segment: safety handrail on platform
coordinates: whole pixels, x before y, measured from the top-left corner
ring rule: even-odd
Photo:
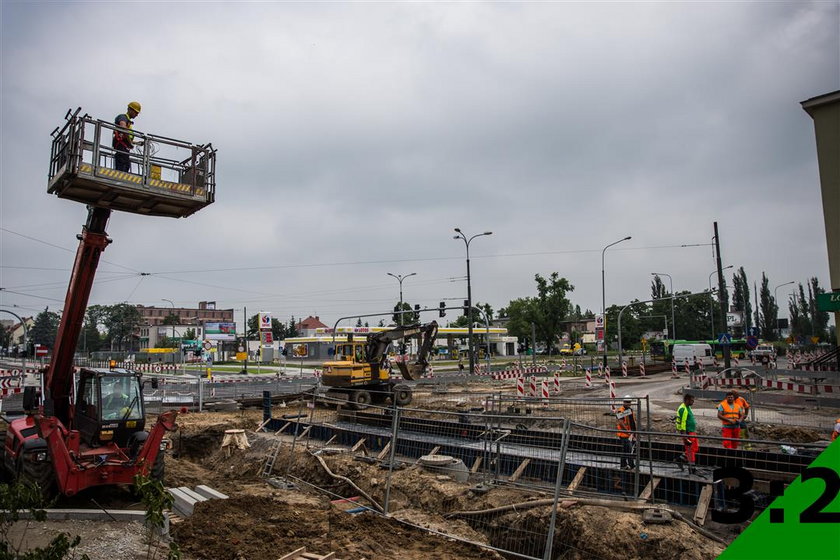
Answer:
[[[142,214],[176,217],[185,217],[212,203],[215,198],[215,150],[210,143],[196,144],[163,136],[125,129],[109,122],[93,118],[78,109],[74,112],[68,111],[65,124],[52,132],[53,138],[47,191],[61,197],[91,205]],[[129,152],[112,148],[112,138],[115,131],[131,135],[135,149]],[[117,154],[126,154],[128,163],[128,170],[116,168]]]

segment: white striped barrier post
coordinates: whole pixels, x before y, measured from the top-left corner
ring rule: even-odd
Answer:
[[[717,358],[715,355],[713,358],[713,366],[717,368],[718,366],[719,368],[719,363]]]
[[[537,389],[536,376],[531,376],[530,379],[530,396],[532,397],[536,397],[537,395]]]
[[[689,358],[685,358],[684,363],[684,369],[685,373],[690,375],[690,365],[688,359]]]
[[[622,372],[622,377],[627,377],[628,375],[627,365],[626,361],[623,361],[621,366]]]
[[[548,400],[550,397],[548,388],[547,383],[544,378],[541,382],[541,393],[543,401],[543,405],[546,406],[548,405]]]
[[[611,375],[609,366],[604,367],[605,377],[605,383],[609,386],[611,382]]]
[[[591,371],[587,368],[585,371],[585,387],[588,388],[592,388]]]
[[[603,377],[604,373],[604,367],[602,363],[599,363],[598,366],[598,378]]]
[[[525,385],[524,381],[524,377],[520,375],[517,379],[517,388],[516,386],[517,393],[517,397],[522,398],[524,398],[525,394],[524,385]]]
[[[672,364],[671,362],[672,370],[672,378],[678,378],[679,376],[677,367],[675,359],[672,359]]]
[[[556,371],[554,377],[554,390],[555,394],[559,394],[560,392],[560,378],[559,371]]]
[[[610,398],[614,400],[615,398],[616,400],[616,390],[615,383],[611,381],[610,382]],[[615,403],[611,405],[611,407],[614,412],[616,409]]]
[[[645,369],[645,365],[642,361],[642,363],[640,363],[639,368],[640,375],[641,377],[645,377],[646,375]]]
[[[737,367],[738,365],[739,367],[739,361],[737,357],[733,357],[732,360],[732,364]]]

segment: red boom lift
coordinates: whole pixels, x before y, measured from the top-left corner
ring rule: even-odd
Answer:
[[[80,109],[65,114],[65,125],[53,131],[48,193],[88,205],[88,217],[82,231],[53,352],[53,357],[44,374],[40,406],[32,389],[24,393],[25,416],[6,418],[9,425],[0,446],[1,466],[19,480],[70,496],[95,485],[131,484],[136,473],[161,478],[163,474],[162,440],[165,432],[175,428],[176,411],[162,412],[149,432],[145,430],[142,374],[131,370],[107,368],[74,368],[73,359],[99,259],[109,242],[105,229],[112,210],[157,216],[186,217],[215,201],[215,151],[210,144],[195,145],[173,139],[133,132],[136,148],[131,154],[131,171],[112,170],[115,151],[101,139],[110,137],[116,126],[80,113]]]

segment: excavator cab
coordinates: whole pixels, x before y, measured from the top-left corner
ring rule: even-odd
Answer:
[[[81,441],[92,448],[112,442],[124,449],[137,432],[143,431],[145,424],[145,415],[140,374],[126,370],[91,369],[82,368],[79,375],[73,426],[79,431]]]
[[[188,216],[212,203],[215,197],[215,150],[211,144],[197,145],[188,142],[132,130],[134,144],[133,151],[129,152],[130,170],[124,171],[115,169],[117,151],[112,147],[113,132],[122,130],[111,122],[95,119],[86,114],[80,117],[81,108],[66,113],[64,126],[54,129],[48,183],[48,192],[63,198],[83,203],[95,207],[147,215],[179,218]]]

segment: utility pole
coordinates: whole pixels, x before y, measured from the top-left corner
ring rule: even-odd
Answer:
[[[536,340],[535,327],[535,323],[531,322],[532,334],[532,365],[536,366]]]
[[[726,317],[727,311],[724,296],[725,287],[723,275],[722,261],[720,253],[720,244],[717,221],[714,221],[714,232],[716,259],[718,278],[718,292],[719,302],[722,320],[722,333],[728,333],[726,322]],[[730,345],[723,345],[724,368],[728,370],[731,366],[731,358]]]
[[[245,354],[244,369],[244,373],[247,374],[248,372],[248,355],[249,351],[248,344],[248,325],[247,308],[243,306],[244,322],[244,348]]]

